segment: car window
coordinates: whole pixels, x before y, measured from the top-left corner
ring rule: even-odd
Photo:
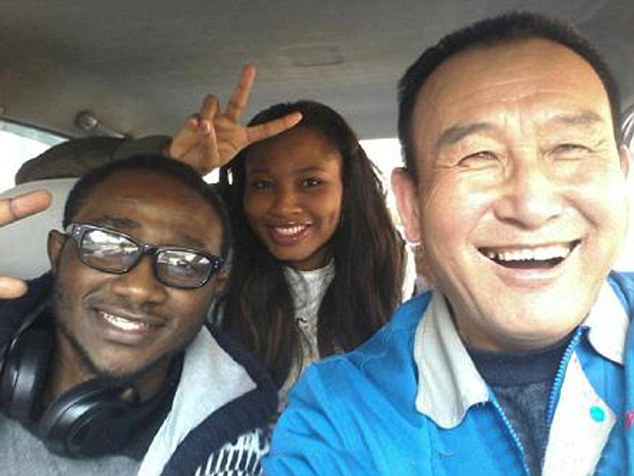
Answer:
[[[37,156],[50,147],[68,139],[64,137],[41,129],[4,120],[0,120],[0,150],[2,150],[2,172],[0,175],[0,192],[8,189],[14,186],[14,176],[23,162]]]

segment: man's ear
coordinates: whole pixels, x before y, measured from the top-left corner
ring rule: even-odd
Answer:
[[[67,238],[67,236],[60,232],[56,230],[50,230],[48,235],[47,246],[48,255],[51,266],[53,273],[57,272],[56,271],[59,260],[63,246]]]
[[[410,174],[403,168],[397,168],[393,170],[391,177],[391,186],[396,199],[397,208],[400,216],[403,223],[405,236],[407,240],[413,243],[419,243],[421,240],[420,215],[418,198],[416,185]]]
[[[230,266],[225,266],[220,269],[220,271],[212,277],[212,291],[214,296],[222,292],[228,280],[230,273]]]
[[[619,148],[620,162],[621,168],[627,178],[628,177],[631,158],[630,152],[628,147],[624,143]]]

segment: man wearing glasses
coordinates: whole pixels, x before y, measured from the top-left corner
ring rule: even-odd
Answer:
[[[0,344],[5,346],[0,371],[0,459],[3,463],[3,474],[117,475],[126,474],[260,474],[259,458],[266,449],[263,429],[276,407],[276,389],[263,370],[239,349],[204,324],[207,311],[226,278],[230,256],[229,223],[221,203],[195,171],[175,161],[154,155],[114,162],[85,175],[70,193],[65,209],[63,231],[50,231],[48,249],[52,271],[33,283],[24,297],[0,302]],[[24,213],[13,211],[16,218]]]

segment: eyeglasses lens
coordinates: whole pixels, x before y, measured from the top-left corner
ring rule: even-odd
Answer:
[[[210,260],[206,257],[197,253],[183,250],[171,250],[161,250],[156,257],[155,267],[158,278],[165,283],[179,287],[197,287],[202,285],[207,280],[211,273],[212,267]]]
[[[102,270],[120,273],[125,272],[131,268],[138,259],[140,252],[139,246],[123,236],[96,229],[86,231],[83,237],[80,248],[82,257],[86,263],[97,268]]]

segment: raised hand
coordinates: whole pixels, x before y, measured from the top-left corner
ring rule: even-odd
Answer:
[[[211,95],[206,96],[198,113],[187,118],[183,127],[174,138],[169,146],[168,153],[172,158],[187,163],[203,175],[227,163],[237,155],[239,151],[253,143],[276,135],[296,125],[301,119],[301,113],[292,113],[282,118],[252,127],[242,126],[239,121],[248,101],[255,75],[255,68],[251,65],[247,65],[243,69],[238,83],[225,110],[221,110],[217,96]]]
[[[46,190],[38,190],[6,199],[0,199],[0,226],[6,225],[25,217],[46,209],[51,204],[51,196]],[[15,278],[0,276],[0,299],[9,299],[18,297],[26,292],[26,285],[22,280]],[[11,251],[9,250],[2,250],[3,254]]]

